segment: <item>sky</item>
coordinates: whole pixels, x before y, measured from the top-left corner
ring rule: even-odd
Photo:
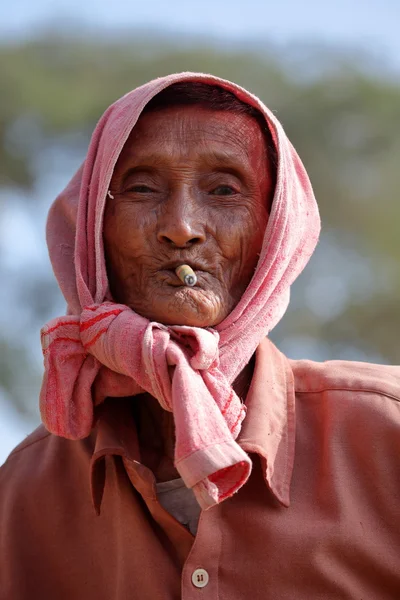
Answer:
[[[359,46],[388,61],[400,68],[400,38],[397,25],[400,21],[400,0],[339,0],[328,2],[317,0],[246,0],[203,0],[199,1],[181,0],[155,0],[148,2],[113,0],[112,2],[100,0],[15,0],[11,2],[4,2],[0,12],[0,38],[9,39],[35,34],[46,22],[78,29],[80,23],[85,23],[90,29],[107,28],[155,27],[165,32],[171,31],[189,34],[199,34],[228,39],[237,38],[258,39],[284,44],[294,40],[320,41],[342,45]]]
[[[24,422],[13,408],[11,404],[5,400],[0,389],[0,412],[1,416],[0,423],[0,465],[4,462],[10,451],[29,433],[30,425]]]
[[[400,37],[398,30],[400,19],[400,0],[339,0],[328,2],[317,0],[232,0],[228,1],[216,0],[155,0],[148,2],[113,0],[16,0],[11,2],[0,1],[0,40],[10,43],[39,34],[43,29],[52,27],[81,32],[83,27],[94,33],[105,34],[117,37],[122,30],[128,31],[139,27],[173,34],[178,41],[180,35],[187,45],[191,35],[220,39],[224,43],[233,44],[238,40],[244,40],[276,44],[278,48],[294,42],[321,43],[364,50],[376,61],[391,67],[400,74]],[[3,408],[0,395],[0,465],[14,445],[28,433],[16,414]],[[44,240],[37,240],[39,230],[33,229],[30,223],[23,223],[24,218],[22,214],[18,217],[18,206],[14,204],[15,210],[11,211],[8,219],[3,219],[3,227],[6,220],[8,235],[20,235],[23,229],[25,240],[31,239],[30,259],[39,265],[41,256],[45,251]],[[7,258],[13,263],[27,258],[14,255]]]

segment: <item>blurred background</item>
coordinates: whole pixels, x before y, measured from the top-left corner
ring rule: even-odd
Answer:
[[[39,330],[45,321],[64,312],[64,303],[51,272],[44,237],[45,218],[50,204],[83,160],[93,127],[107,106],[124,93],[154,77],[181,70],[210,72],[235,81],[256,93],[278,116],[303,160],[311,178],[322,215],[323,235],[312,261],[293,288],[290,309],[271,337],[283,352],[294,358],[359,360],[393,364],[400,363],[399,333],[400,261],[400,38],[398,31],[400,8],[399,0],[340,0],[331,2],[287,0],[229,0],[128,2],[93,0],[13,0],[0,8],[0,464],[19,441],[39,423],[38,396],[42,370]]]

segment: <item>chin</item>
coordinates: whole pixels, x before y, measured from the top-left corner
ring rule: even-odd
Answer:
[[[172,311],[171,314],[163,318],[158,319],[157,321],[163,324],[168,325],[180,325],[185,326],[198,327],[202,328],[211,327],[217,325],[217,321],[211,317],[204,316],[204,317],[190,313],[183,314],[182,312],[175,314]]]
[[[179,288],[170,298],[163,298],[158,301],[153,300],[150,310],[141,311],[132,306],[134,310],[143,316],[151,320],[167,325],[177,325],[197,327],[212,327],[220,323],[226,316],[229,313],[223,309],[223,304],[217,295],[205,293],[201,290],[190,288]]]

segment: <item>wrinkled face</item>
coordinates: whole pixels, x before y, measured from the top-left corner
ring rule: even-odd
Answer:
[[[107,201],[104,224],[104,240],[108,276],[114,301],[126,304],[139,314],[153,321],[169,324],[204,327],[218,324],[227,316],[238,302],[250,281],[256,266],[268,217],[267,204],[273,193],[272,179],[263,135],[257,122],[249,116],[225,111],[214,111],[194,106],[169,108],[145,114],[139,119],[118,160],[110,186],[114,198]],[[197,275],[197,284],[193,287],[186,287],[175,274],[175,268],[183,264],[190,265]]]

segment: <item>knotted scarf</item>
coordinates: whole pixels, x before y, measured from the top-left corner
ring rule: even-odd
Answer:
[[[94,407],[108,397],[131,396],[146,392],[157,398],[163,408],[173,413],[176,433],[175,465],[186,485],[192,488],[202,508],[208,508],[230,496],[246,482],[251,471],[251,460],[236,441],[245,415],[245,407],[232,388],[232,383],[250,359],[261,340],[278,322],[287,308],[291,284],[304,267],[312,253],[318,240],[320,224],[317,206],[306,171],[278,121],[259,99],[237,85],[209,75],[183,72],[154,80],[130,92],[107,109],[95,129],[84,163],[50,209],[47,227],[47,241],[54,271],[68,304],[67,315],[50,321],[41,331],[45,370],[40,398],[42,420],[50,432],[73,440],[88,436],[96,419]],[[185,81],[201,82],[220,86],[232,92],[241,100],[257,108],[265,117],[278,153],[276,190],[259,260],[253,277],[241,300],[224,321],[214,328],[171,326],[149,321],[126,306],[114,303],[108,288],[102,233],[104,208],[114,167],[126,141],[147,102],[159,92],[174,83]]]

